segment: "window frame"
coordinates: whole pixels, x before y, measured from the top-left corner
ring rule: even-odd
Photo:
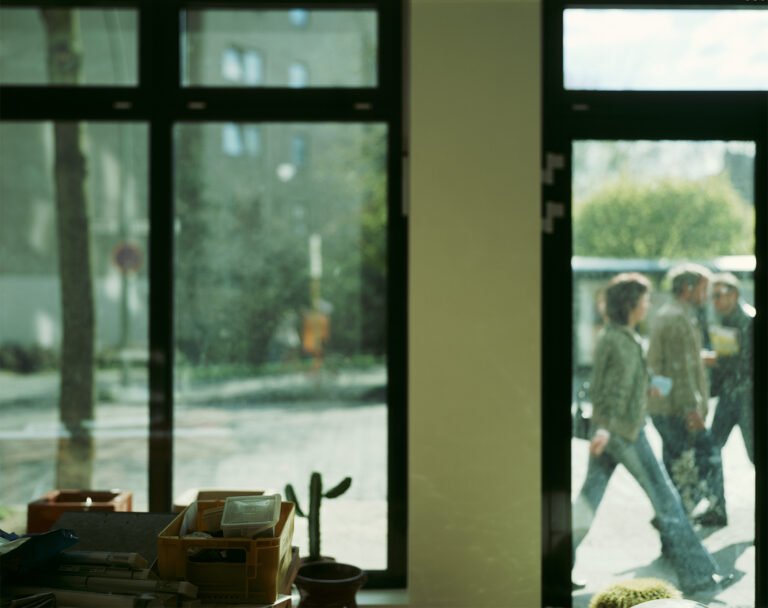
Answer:
[[[542,323],[542,606],[571,606],[572,537],[571,532],[571,382],[561,381],[572,376],[573,327],[571,314],[563,314],[562,303],[572,300],[571,167],[571,142],[586,139],[682,139],[693,140],[748,139],[756,142],[755,177],[755,305],[758,311],[768,310],[765,268],[768,257],[768,91],[601,91],[566,89],[564,85],[563,36],[563,11],[572,8],[669,8],[761,8],[757,3],[716,0],[592,0],[543,0],[543,34],[542,213],[545,228],[542,237]],[[768,448],[768,414],[764,408],[755,407],[756,460],[755,501],[755,601],[758,606],[768,605]],[[766,315],[758,313],[755,322],[755,370],[766,369]],[[766,403],[768,386],[764,374],[754,374],[754,403]],[[562,219],[551,219],[551,204],[562,205]],[[572,348],[562,348],[565,339]]]
[[[368,588],[402,588],[406,586],[407,494],[407,244],[408,220],[403,203],[405,126],[403,96],[403,58],[404,0],[345,1],[336,5],[320,0],[284,1],[180,0],[38,0],[31,7],[136,9],[138,16],[138,84],[134,86],[98,86],[0,85],[1,108],[0,121],[59,121],[70,120],[144,123],[149,127],[149,351],[149,511],[168,512],[172,510],[174,399],[173,383],[174,351],[174,289],[173,126],[183,122],[374,122],[387,124],[388,229],[387,238],[387,365],[388,383],[387,496],[388,506],[387,569],[368,572]],[[186,87],[181,84],[180,14],[184,9],[341,9],[374,10],[378,16],[378,85],[364,88],[319,87],[315,88],[263,87]],[[2,8],[30,8],[29,2],[3,0]]]

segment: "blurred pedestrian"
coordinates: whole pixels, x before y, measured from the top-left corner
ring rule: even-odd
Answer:
[[[653,506],[662,540],[681,587],[687,594],[702,590],[716,591],[732,581],[732,576],[724,578],[716,573],[716,564],[697,536],[682,507],[679,496],[664,469],[656,458],[644,433],[649,378],[640,338],[634,328],[647,315],[650,299],[650,281],[639,273],[623,273],[613,278],[606,291],[606,314],[609,321],[600,333],[595,353],[591,393],[593,405],[593,432],[589,447],[590,455],[586,478],[573,507],[573,543],[574,553],[589,530],[612,475],[618,465],[622,464],[640,485]]]
[[[753,394],[753,322],[756,309],[742,300],[740,280],[732,273],[721,273],[712,278],[712,296],[714,309],[719,318],[719,325],[712,325],[710,329],[713,345],[717,354],[716,364],[711,371],[711,393],[718,398],[711,428],[712,439],[718,448],[722,449],[734,427],[739,426],[750,461],[754,464],[754,448],[753,425],[754,417]]]
[[[647,363],[658,381],[664,381],[667,389],[651,396],[648,407],[652,420],[662,439],[663,462],[679,493],[686,511],[696,522],[706,526],[726,526],[727,521],[721,457],[705,424],[708,411],[709,386],[705,363],[713,363],[710,353],[702,350],[702,333],[697,310],[706,302],[710,272],[704,267],[694,264],[684,264],[671,269],[669,276],[673,298],[661,308],[652,323]],[[696,508],[702,500],[708,501],[704,511],[696,514]]]

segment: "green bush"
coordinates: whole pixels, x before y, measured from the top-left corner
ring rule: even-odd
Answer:
[[[15,343],[7,343],[0,346],[0,369],[20,374],[29,374],[54,369],[58,366],[56,354],[51,350],[37,345],[23,345]]]
[[[577,207],[574,213],[573,249],[575,255],[602,257],[633,258],[674,258],[703,259],[720,255],[748,254],[753,252],[753,214],[744,201],[724,177],[696,181],[668,180],[648,185],[627,181],[616,182],[603,189]]]

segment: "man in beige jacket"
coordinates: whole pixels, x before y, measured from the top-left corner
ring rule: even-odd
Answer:
[[[661,394],[655,394],[649,399],[648,410],[663,442],[663,460],[668,472],[679,492],[684,505],[690,516],[702,498],[708,500],[707,510],[695,516],[694,520],[704,526],[721,527],[727,525],[721,457],[705,424],[708,408],[709,389],[705,364],[710,361],[702,349],[702,329],[696,313],[706,302],[710,272],[705,268],[691,263],[674,267],[669,273],[673,299],[662,307],[653,321],[647,361],[655,380],[669,387]]]

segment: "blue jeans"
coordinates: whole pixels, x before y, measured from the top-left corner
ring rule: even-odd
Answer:
[[[648,497],[655,511],[662,542],[666,549],[668,558],[677,575],[680,586],[684,589],[706,583],[717,570],[716,564],[696,534],[683,509],[679,497],[666,472],[656,458],[642,430],[636,441],[632,442],[613,434],[604,452],[599,457],[590,457],[586,478],[579,495],[573,506],[573,542],[574,552],[588,532],[611,477],[618,464],[622,464],[637,481]]]
[[[715,509],[725,514],[726,509],[721,455],[713,440],[712,436],[708,430],[691,433],[687,427],[686,419],[682,416],[652,415],[652,421],[662,439],[663,445],[662,454],[665,467],[680,495],[687,511],[691,511],[701,498],[707,498],[711,509]],[[696,479],[690,480],[695,486],[675,476],[675,462],[681,459],[683,452],[692,448],[694,452],[694,458]],[[703,487],[698,482],[704,482]]]

